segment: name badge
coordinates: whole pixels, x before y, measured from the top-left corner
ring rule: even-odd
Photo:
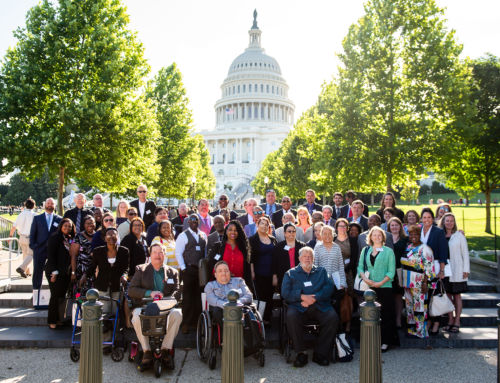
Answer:
[[[221,255],[220,254],[216,254],[214,258],[215,260],[219,260],[221,257]]]
[[[150,212],[152,211],[148,209],[145,213],[148,214],[152,213]]]
[[[346,265],[350,263],[350,259],[345,259],[344,262]]]
[[[53,225],[54,227],[58,227],[58,222],[54,222]]]
[[[196,251],[200,251],[201,250],[200,246],[196,246]]]
[[[284,248],[285,252],[286,251],[290,250],[290,248],[287,244]]]
[[[311,287],[312,286],[312,282],[310,281],[306,281],[305,283],[304,281],[304,286],[307,287]]]
[[[168,278],[170,279],[167,279],[167,284],[174,284],[175,283],[173,279],[172,278]]]
[[[383,248],[377,248],[375,249],[379,252],[383,251]]]

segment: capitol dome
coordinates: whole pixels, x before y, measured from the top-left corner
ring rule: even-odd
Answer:
[[[216,177],[218,191],[224,190],[228,186],[233,190],[245,185],[249,188],[249,183],[260,169],[261,163],[270,152],[277,150],[293,125],[294,113],[294,104],[288,97],[289,86],[282,75],[281,68],[276,59],[266,54],[261,45],[261,31],[257,25],[257,14],[255,10],[253,24],[249,32],[249,43],[245,51],[234,59],[229,68],[228,73],[221,86],[221,98],[215,103],[215,130],[202,131],[206,145],[210,152],[212,168]]]

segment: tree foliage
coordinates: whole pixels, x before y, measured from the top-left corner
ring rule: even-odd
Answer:
[[[4,205],[21,205],[29,197],[33,198],[37,205],[41,205],[43,201],[49,197],[53,197],[57,191],[57,182],[50,179],[47,170],[42,175],[31,180],[27,178],[24,174],[18,173],[14,175],[10,178],[8,187],[5,195],[1,196],[1,203]]]
[[[155,119],[139,92],[149,68],[143,56],[143,47],[137,40],[136,35],[127,28],[128,18],[119,0],[66,0],[55,3],[45,0],[28,12],[26,26],[16,31],[17,45],[8,51],[3,61],[0,76],[0,153],[7,160],[0,169],[0,174],[16,168],[29,175],[41,174],[46,167],[51,177],[59,174],[59,201],[61,205],[64,177],[72,177],[87,181],[103,191],[122,193],[138,183],[152,181],[156,176],[156,143],[158,135]]]

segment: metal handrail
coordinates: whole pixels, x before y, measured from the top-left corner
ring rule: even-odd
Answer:
[[[4,251],[4,247],[3,242],[8,242],[9,247],[8,248],[9,253],[9,257],[4,259],[0,259],[0,264],[5,262],[9,262],[8,273],[8,279],[11,279],[12,275],[12,261],[16,261],[20,258],[22,254],[21,249],[19,245],[19,239],[15,237],[10,237],[6,238],[0,238],[1,248]],[[17,249],[13,251],[13,243],[17,243]],[[13,259],[12,254],[16,252],[17,252],[17,257],[16,255]]]

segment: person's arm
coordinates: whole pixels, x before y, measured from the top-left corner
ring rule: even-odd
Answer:
[[[470,273],[470,262],[468,246],[467,241],[464,235],[463,234],[459,234],[460,242],[460,249],[462,258],[463,266],[463,279],[467,279]]]
[[[30,232],[29,246],[33,251],[36,247],[37,243],[36,244],[37,238],[37,221],[36,217],[34,217],[32,222]]]
[[[185,233],[181,233],[178,237],[176,241],[175,248],[175,255],[177,262],[179,265],[181,271],[185,270],[186,266],[184,260],[183,255],[187,241],[186,235]]]
[[[251,304],[253,300],[253,296],[251,292],[247,286],[244,280],[242,279],[239,287],[241,290],[241,294],[239,300],[242,304],[247,305]]]
[[[150,296],[152,291],[146,289],[142,287],[142,276],[143,272],[138,265],[133,277],[130,283],[128,291],[128,295],[135,300],[139,300],[146,297]]]
[[[76,275],[74,274],[76,270],[77,260],[78,255],[80,250],[80,245],[79,243],[74,241],[75,242],[71,243],[69,251],[71,259],[71,280],[74,281],[76,280]]]
[[[128,249],[124,247],[122,247],[122,251],[124,260],[123,263],[123,267],[121,275],[121,281],[122,283],[126,283],[128,279],[129,268],[130,260],[130,253]]]
[[[152,245],[151,244],[155,236],[159,234],[157,233],[158,229],[158,226],[157,226],[153,223],[147,230],[146,242],[147,242],[148,247]]]
[[[347,284],[345,272],[345,268],[343,259],[340,247],[339,246],[335,244],[334,246],[336,254],[335,258],[336,260],[336,267],[338,268],[340,279],[340,285],[341,289],[343,287],[347,289]]]
[[[225,303],[227,303],[227,301],[220,298],[216,296],[215,291],[215,284],[214,282],[210,282],[205,286],[204,291],[206,295],[207,302],[210,306],[223,308]]]
[[[326,271],[323,267],[319,276],[314,283],[322,287],[314,294],[316,301],[321,301],[328,300],[332,297],[333,291],[333,286],[334,286],[332,278],[329,278]]]
[[[57,269],[58,242],[57,240],[59,236],[56,235],[49,238],[47,248],[47,262],[45,266],[46,275],[50,275],[53,277],[60,273]],[[52,281],[53,282],[55,281],[55,277]]]
[[[302,289],[294,286],[293,278],[290,277],[290,270],[284,274],[284,276],[281,288],[281,294],[284,300],[288,303],[301,303],[301,295]]]
[[[385,251],[388,252],[388,262],[387,264],[388,268],[386,274],[385,272],[385,276],[389,278],[389,280],[393,280],[393,279],[395,275],[395,255],[392,249],[388,248],[385,248]]]

